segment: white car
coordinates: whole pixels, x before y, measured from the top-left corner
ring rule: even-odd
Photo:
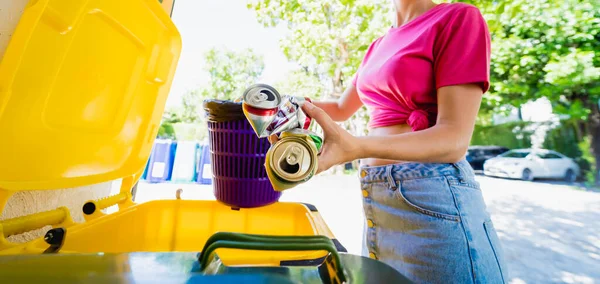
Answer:
[[[509,151],[498,156],[487,160],[484,164],[484,175],[490,176],[520,179],[530,181],[536,178],[560,178],[570,182],[575,181],[580,173],[580,168],[573,160],[557,152],[543,149],[520,149]]]

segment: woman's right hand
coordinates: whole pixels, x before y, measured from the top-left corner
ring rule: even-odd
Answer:
[[[340,126],[322,109],[310,103],[306,103],[303,107],[303,110],[318,123],[322,129],[324,134],[323,145],[318,158],[318,168],[316,174],[327,170],[333,166],[352,161],[359,158],[362,158],[363,152],[363,147],[359,144],[360,140],[356,137],[352,135]]]

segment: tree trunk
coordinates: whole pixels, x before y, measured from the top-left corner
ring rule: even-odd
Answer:
[[[336,67],[335,68],[332,80],[333,89],[333,93],[334,97],[339,98],[342,94],[344,92],[344,88],[342,78],[343,74],[342,69],[348,62],[349,56],[348,46],[346,42],[342,39],[338,39],[339,56],[336,56],[337,58],[336,62],[334,63]]]
[[[588,118],[588,127],[589,133],[591,137],[591,144],[592,152],[595,158],[595,168],[596,184],[600,184],[600,176],[598,171],[600,168],[600,110],[598,104],[594,103],[590,105],[591,112]]]
[[[577,141],[580,142],[584,139],[583,138],[582,128],[579,121],[571,121],[570,123],[572,126],[576,136]]]
[[[582,137],[582,138],[589,135],[589,131],[587,127],[587,123],[584,121],[579,121],[577,124],[578,128],[579,127]]]

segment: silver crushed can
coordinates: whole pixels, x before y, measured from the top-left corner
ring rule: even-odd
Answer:
[[[275,88],[265,84],[255,84],[246,89],[242,97],[242,105],[244,114],[259,138],[267,137],[272,134],[277,134],[287,130],[296,128],[309,129],[312,119],[304,113],[301,108],[305,101],[311,102],[309,98],[290,96],[281,96]]]

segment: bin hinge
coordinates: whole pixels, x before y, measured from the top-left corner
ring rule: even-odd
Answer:
[[[121,192],[117,194],[96,200],[92,200],[85,203],[82,208],[84,218],[89,221],[98,217],[106,215],[100,211],[113,205],[133,203],[131,202],[132,196],[131,192]]]
[[[50,246],[43,252],[47,254],[50,253],[58,253],[59,251],[62,247],[65,241],[66,235],[66,229],[64,228],[55,228],[50,230],[45,234],[44,239],[45,242],[50,245]]]

